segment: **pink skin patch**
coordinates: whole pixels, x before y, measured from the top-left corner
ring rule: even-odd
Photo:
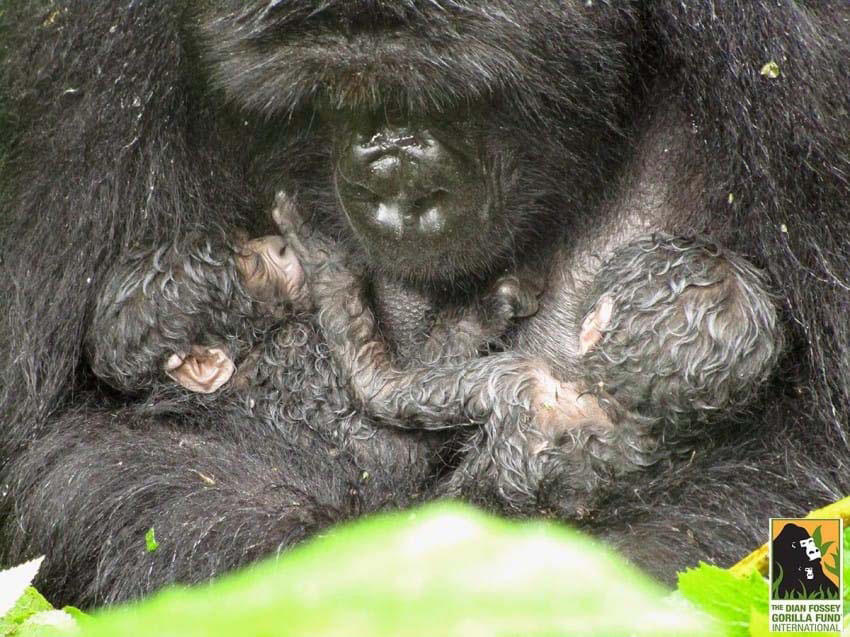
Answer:
[[[602,297],[597,303],[594,308],[583,321],[579,338],[579,351],[582,356],[592,349],[601,339],[605,331],[610,323],[613,311],[613,301],[608,297]]]
[[[598,424],[603,423],[612,424],[604,410],[600,407],[595,396],[581,390],[577,383],[557,381],[547,370],[541,369],[537,371],[537,382],[532,399],[532,408],[535,415],[535,422],[541,433],[552,435],[592,422]]]
[[[242,252],[236,259],[237,269],[249,294],[258,300],[272,302],[288,301],[297,303],[305,299],[305,274],[295,253],[279,235],[269,235],[245,242],[242,246]],[[232,378],[236,370],[234,363],[223,349],[215,347],[210,348],[194,345],[189,353],[175,353],[165,362],[164,371],[169,377],[188,390],[197,393],[210,394],[216,392]]]
[[[600,407],[597,399],[594,395],[583,390],[577,383],[557,381],[544,367],[537,370],[537,382],[532,399],[532,408],[535,414],[535,422],[541,433],[548,437],[589,423],[613,425],[605,411]],[[579,339],[579,354],[584,355],[597,345],[603,336],[610,323],[613,311],[613,300],[603,296],[582,323]]]

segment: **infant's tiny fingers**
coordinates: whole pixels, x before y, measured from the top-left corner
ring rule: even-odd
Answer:
[[[175,353],[170,356],[165,363],[164,368],[166,372],[172,371],[178,368],[183,364],[185,359],[187,355],[183,353]]]
[[[536,292],[532,289],[526,287],[520,279],[513,275],[509,275],[502,278],[496,285],[494,295],[507,305],[505,309],[510,311],[510,316],[505,317],[508,319],[521,318],[531,316],[537,312],[539,305]]]
[[[244,241],[240,245],[240,251],[243,256],[249,257],[255,255],[260,255],[269,253],[275,250],[285,249],[287,244],[281,235],[264,235],[264,236]]]
[[[539,304],[537,294],[527,290],[521,289],[514,298],[513,305],[515,317],[520,318],[528,317],[536,314],[539,308]]]
[[[297,229],[303,222],[301,218],[300,212],[293,198],[284,191],[279,191],[276,196],[275,201],[275,205],[272,211],[272,216],[274,221],[282,230],[285,228],[293,228]]]

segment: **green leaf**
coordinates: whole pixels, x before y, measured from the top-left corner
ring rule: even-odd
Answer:
[[[74,633],[77,625],[73,617],[61,610],[50,610],[37,613],[26,620],[20,627],[18,631],[14,633],[14,637],[63,637]]]
[[[742,578],[716,566],[701,563],[698,567],[679,574],[679,591],[698,608],[710,614],[722,623],[727,635],[748,637],[752,611],[766,615],[769,610],[769,590],[767,582],[760,574],[755,573],[746,578]]]
[[[159,544],[155,538],[155,531],[153,527],[152,527],[146,532],[145,536],[146,548],[148,552],[155,552],[159,548]]]
[[[834,543],[834,541],[830,541],[826,542],[822,545],[817,545],[820,550],[822,556],[826,556],[829,551],[829,550]]]
[[[441,504],[414,511],[372,517],[332,531],[281,557],[194,589],[173,588],[139,604],[102,612],[82,625],[82,634],[91,637],[177,636],[334,635],[379,637],[401,635],[581,635],[585,637],[628,635],[662,637],[718,637],[723,634],[709,617],[668,592],[597,542],[559,525],[541,522],[519,523],[493,518],[465,506]]]
[[[820,548],[822,540],[822,526],[818,526],[812,534],[812,538],[816,546]]]
[[[0,637],[7,637],[19,635],[19,629],[29,618],[41,612],[53,610],[53,606],[33,587],[28,587],[15,605],[4,617],[0,618]]]
[[[90,619],[91,615],[75,607],[71,606],[64,606],[61,610],[68,614],[72,617],[77,621],[82,621]]]
[[[40,557],[0,572],[0,619],[8,614],[16,605],[32,583],[38,572],[44,558]]]

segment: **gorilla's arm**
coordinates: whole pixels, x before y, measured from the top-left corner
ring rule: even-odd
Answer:
[[[15,478],[4,485],[15,494],[15,506],[4,525],[6,549],[15,556],[48,554],[37,584],[50,592],[56,605],[72,601],[85,607],[136,598],[171,582],[193,583],[285,549],[336,521],[355,515],[364,487],[358,480],[361,470],[348,460],[316,450],[316,456],[288,447],[284,439],[252,425],[250,418],[229,419],[218,412],[216,436],[211,435],[206,425],[199,429],[140,416],[129,410],[106,413],[89,410],[63,415],[52,423],[53,432],[11,462],[10,473]],[[146,551],[145,532],[152,527],[160,547],[153,553]]]

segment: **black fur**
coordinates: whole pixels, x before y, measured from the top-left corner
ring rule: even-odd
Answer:
[[[97,603],[133,596],[172,579],[194,580],[257,557],[351,513],[351,500],[338,500],[358,478],[351,456],[328,468],[328,446],[299,441],[287,468],[286,420],[235,422],[215,404],[184,419],[148,415],[95,380],[81,348],[108,273],[134,246],[150,250],[219,225],[227,235],[265,233],[274,192],[283,187],[296,191],[314,226],[338,240],[369,281],[370,299],[397,354],[430,329],[432,308],[466,307],[505,272],[529,267],[548,274],[540,311],[512,331],[505,355],[544,362],[561,379],[583,374],[575,338],[592,278],[616,247],[650,231],[708,235],[765,270],[780,300],[788,351],[746,422],[719,423],[700,447],[623,477],[609,476],[588,507],[568,516],[663,577],[701,558],[727,563],[761,542],[769,516],[801,513],[847,493],[850,328],[845,316],[850,286],[850,217],[847,210],[850,13],[844,1],[816,2],[725,0],[707,3],[653,2],[362,1],[145,3],[16,3],[5,8],[8,34],[3,66],[15,132],[3,177],[2,304],[0,406],[5,561],[47,551],[52,557],[40,584],[55,602]],[[355,112],[414,122],[459,121],[478,147],[500,198],[491,218],[446,259],[385,259],[350,232],[333,195],[331,162]],[[400,453],[379,461],[411,480],[378,484],[365,507],[404,504],[419,492],[420,462]],[[358,56],[327,57],[326,38],[340,32],[367,39]],[[504,501],[492,482],[481,481],[465,497],[490,507]],[[143,531],[151,525],[165,541],[157,554],[144,553]],[[297,360],[324,353],[316,342],[294,350]],[[781,68],[779,78],[764,77],[758,70],[771,59]],[[324,413],[312,427],[338,426]],[[494,441],[473,430],[469,444]],[[536,511],[562,510],[544,501]]]

